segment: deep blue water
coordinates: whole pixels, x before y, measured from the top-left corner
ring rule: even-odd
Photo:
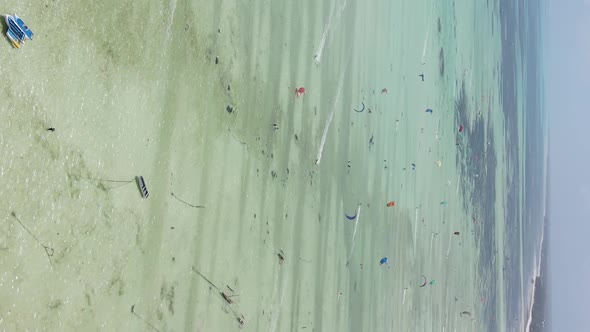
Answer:
[[[546,115],[543,105],[543,76],[541,68],[540,21],[542,8],[540,3],[523,0],[500,0],[502,23],[502,78],[503,110],[506,120],[506,129],[508,160],[507,166],[508,174],[508,199],[505,219],[506,225],[506,238],[504,263],[506,283],[507,299],[506,311],[508,326],[524,326],[525,322],[516,323],[522,310],[521,293],[524,287],[525,295],[534,274],[534,258],[540,255],[540,243],[544,224],[545,202],[544,192],[546,184],[544,170],[546,166],[545,152]],[[519,114],[523,117],[525,145],[520,147],[517,140],[519,128],[517,118]],[[525,276],[523,283],[520,277],[521,273]],[[522,241],[522,258],[519,249]],[[524,174],[519,169],[524,168]]]
[[[488,322],[488,331],[524,329],[525,322],[520,317],[526,304],[521,301],[522,292],[526,293],[534,273],[534,259],[540,255],[540,244],[544,222],[545,199],[544,195],[546,183],[544,170],[546,166],[545,151],[546,116],[543,106],[543,76],[541,70],[540,20],[542,8],[540,4],[524,0],[500,0],[502,39],[502,109],[505,120],[504,134],[507,159],[503,165],[498,164],[493,145],[494,137],[479,135],[486,125],[483,120],[476,120],[473,129],[459,149],[457,164],[464,178],[475,185],[479,189],[471,192],[466,184],[463,190],[465,207],[471,207],[479,217],[479,227],[475,234],[480,246],[478,271],[483,276],[503,275],[507,302],[505,308],[506,326],[498,326],[495,317],[499,316],[496,292],[497,280],[492,278],[486,298],[483,320]],[[496,214],[495,203],[498,189],[495,184],[497,167],[505,167],[505,179],[507,199],[503,217]],[[464,87],[456,101],[456,123],[466,123],[469,107]],[[505,220],[504,257],[497,257],[495,223],[496,218]],[[518,142],[519,135],[526,137],[524,146]],[[473,158],[473,156],[486,156],[481,158]],[[519,124],[519,116],[524,123]]]

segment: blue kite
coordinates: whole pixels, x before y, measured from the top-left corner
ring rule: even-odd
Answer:
[[[357,213],[356,213],[352,216],[348,216],[350,215],[345,214],[345,217],[349,220],[355,220],[357,216]]]

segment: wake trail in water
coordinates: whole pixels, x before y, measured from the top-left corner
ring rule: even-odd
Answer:
[[[413,240],[414,240],[413,251],[414,257],[416,254],[416,248],[417,238],[416,240],[417,235],[418,213],[419,213],[418,208],[416,208],[415,213],[414,229],[414,233]]]
[[[328,22],[324,25],[324,29],[322,33],[318,48],[314,54],[314,59],[317,65],[320,63],[324,47],[327,39],[328,33],[332,25],[332,21],[334,17],[336,6],[336,1],[334,1],[331,6],[330,13],[328,18]],[[345,0],[340,7],[338,14],[338,16],[341,16],[347,4],[347,0]]]
[[[170,40],[172,33],[172,27],[176,9],[177,1],[178,0],[171,0],[169,4],[169,6],[168,10],[169,14],[166,26],[166,40]]]
[[[345,65],[340,77],[336,96],[334,100],[333,108],[328,117],[322,136],[320,144],[319,149],[315,163],[317,166],[321,161],[324,146],[326,142],[327,136],[333,117],[334,113],[336,109],[336,105],[339,99],[340,95],[342,91],[344,77],[346,70],[347,65]]]
[[[276,330],[281,309],[285,295],[288,278],[287,274],[283,280],[283,287],[282,287],[278,305],[277,305],[275,314],[270,328],[269,331],[273,332]]]
[[[530,302],[527,313],[527,318],[525,332],[530,332],[533,318],[533,312],[534,302],[535,298],[537,277],[541,275],[541,266],[543,250],[544,234],[545,227],[543,227],[541,231],[541,239],[540,241],[539,250],[535,256],[535,270],[533,276],[533,283],[529,293]]]
[[[431,237],[429,252],[430,255],[432,253],[433,243],[435,236],[434,232]]]
[[[327,138],[327,134],[332,120],[335,109],[335,106],[329,115],[322,136],[319,149],[316,160],[315,164],[318,165],[321,161],[324,146]]]
[[[450,233],[449,234],[448,245],[446,255],[446,259],[448,260],[450,252],[452,236],[454,234]]]
[[[360,218],[360,213],[361,205],[359,205],[357,211],[355,225],[352,237],[352,244],[351,249],[349,253],[346,265],[348,265],[352,256],[355,245],[355,238],[357,230],[357,228]]]

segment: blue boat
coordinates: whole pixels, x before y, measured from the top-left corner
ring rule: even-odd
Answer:
[[[20,48],[21,44],[24,44],[26,39],[32,40],[33,33],[21,18],[19,18],[16,14],[12,15],[5,15],[5,20],[8,27],[6,34],[16,48]]]

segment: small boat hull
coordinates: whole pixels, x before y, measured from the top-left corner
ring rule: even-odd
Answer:
[[[21,45],[24,44],[26,39],[32,40],[34,34],[24,22],[23,20],[16,15],[7,15],[5,16],[5,20],[8,27],[6,34],[9,39],[16,48],[20,48]]]
[[[32,40],[34,34],[33,33],[20,17],[19,18],[16,14],[13,16],[16,21],[17,25],[22,29],[26,36],[29,40]]]
[[[144,179],[143,176],[136,176],[136,181],[141,193],[144,199],[149,197],[149,193]]]
[[[6,33],[7,36],[12,43],[14,47],[19,48],[20,48],[21,41],[19,40],[17,36],[15,36],[13,32],[9,30]]]

